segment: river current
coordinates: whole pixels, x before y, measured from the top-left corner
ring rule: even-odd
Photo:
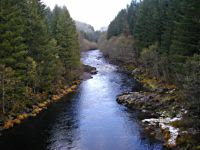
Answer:
[[[116,96],[125,91],[132,91],[134,86],[135,81],[124,74],[119,72],[117,66],[111,64],[104,58],[102,53],[98,50],[92,50],[94,51],[82,52],[82,61],[83,63],[97,68],[98,73],[91,79],[82,82],[76,93],[74,93],[65,97],[60,101],[49,106],[47,110],[45,110],[35,118],[29,118],[23,123],[3,133],[3,134],[0,138],[0,149],[3,150],[162,150],[163,148],[160,142],[149,138],[144,134],[142,134],[142,129],[139,125],[135,112],[127,109],[116,102]]]

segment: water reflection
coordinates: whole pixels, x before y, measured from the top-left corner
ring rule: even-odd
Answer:
[[[72,103],[71,105],[74,107],[66,107],[62,108],[61,106],[62,111],[61,112],[57,117],[54,124],[53,123],[52,127],[49,132],[50,136],[47,140],[49,150],[61,150],[72,149],[77,145],[76,141],[77,143],[79,140],[77,135],[80,134],[78,129],[79,125],[78,119],[76,117],[78,112],[76,110],[76,105]]]
[[[0,137],[0,147],[4,150],[50,150],[162,150],[162,145],[157,141],[151,141],[145,136],[141,135],[140,129],[135,116],[135,112],[129,111],[124,107],[116,103],[116,96],[124,91],[131,91],[136,82],[125,75],[117,72],[117,67],[108,63],[103,57],[101,52],[97,50],[94,51],[86,52],[82,54],[82,59],[83,63],[96,67],[98,71],[98,74],[94,75],[93,78],[85,81],[81,84],[78,90],[75,94],[66,97],[57,103],[52,104],[47,110],[41,113],[38,117],[29,119],[24,123],[4,133],[2,137]]]
[[[75,117],[68,118],[74,120],[70,126],[76,126],[76,128],[70,128],[70,131],[66,130],[66,124],[59,123],[53,128],[53,132],[50,138],[56,140],[51,142],[50,147],[53,149],[70,149],[93,150],[148,150],[152,149],[158,150],[162,149],[161,144],[156,142],[151,143],[148,138],[142,137],[140,134],[140,128],[137,122],[134,117],[134,114],[128,113],[123,106],[118,105],[115,100],[117,95],[124,91],[131,90],[134,83],[134,80],[129,79],[124,75],[118,72],[117,71],[117,67],[106,62],[102,55],[102,53],[97,50],[83,53],[82,60],[84,64],[90,65],[97,68],[98,74],[93,76],[93,78],[83,82],[80,86],[79,91],[74,99],[76,102],[76,108],[72,108],[76,113],[71,112],[62,116],[57,120],[62,120],[72,114],[76,116]],[[72,137],[70,143],[68,138],[74,136]],[[61,127],[64,126],[64,129]]]

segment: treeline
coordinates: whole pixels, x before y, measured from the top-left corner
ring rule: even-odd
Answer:
[[[90,25],[82,22],[76,21],[76,27],[79,33],[79,38],[80,50],[92,50],[97,49],[97,43],[99,38],[101,34],[101,32],[99,31],[95,31],[93,26]]]
[[[99,38],[101,34],[101,31],[88,32],[80,31],[80,33],[83,37],[89,41],[94,42],[96,42],[97,43]]]
[[[200,71],[200,0],[145,0],[138,2],[134,0],[127,8],[122,10],[110,24],[106,35],[100,39],[100,45],[101,49],[106,48],[106,44],[119,37],[125,36],[128,41],[132,37],[133,44],[132,51],[133,55],[132,59],[135,65],[141,66],[151,75],[162,79],[162,80],[176,84],[181,90],[187,106],[191,113],[198,115],[200,112]],[[119,51],[123,48],[123,55],[127,54],[127,57],[130,57],[130,48],[122,47],[121,49],[117,47],[114,52],[110,53],[108,52],[112,45],[106,49],[105,52],[112,56],[112,55],[121,54]]]
[[[75,25],[66,7],[62,7],[55,6],[54,10],[52,11],[48,8],[39,0],[1,0],[0,19],[0,95],[0,117],[11,115],[23,112],[25,108],[31,107],[32,105],[49,98],[65,85],[70,83],[79,75],[80,59],[78,36]]]
[[[80,49],[81,51],[88,50],[92,50],[97,49],[97,42],[100,35],[99,31],[97,36],[96,32],[97,33],[96,31],[92,32],[89,32],[79,31],[79,39]]]
[[[129,35],[129,36],[122,35],[118,36],[114,36],[108,40],[106,39],[107,35],[106,33],[102,33],[98,42],[98,46],[101,51],[111,60],[115,62],[117,62],[136,63],[134,58],[135,58],[136,54],[137,55],[134,50],[134,44],[133,37]]]

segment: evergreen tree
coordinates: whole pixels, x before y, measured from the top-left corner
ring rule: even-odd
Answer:
[[[18,77],[20,77],[23,81],[25,78],[26,66],[27,48],[26,43],[25,45],[23,35],[24,29],[23,31],[24,27],[23,21],[21,17],[21,12],[16,3],[11,0],[5,0],[1,1],[1,7],[0,18],[1,22],[0,27],[0,50],[1,48],[0,55],[0,63],[6,65],[6,67],[12,67],[12,68],[17,70]]]
[[[120,11],[116,17],[111,23],[108,28],[107,35],[107,39],[109,39],[113,36],[117,36],[124,33],[125,34],[127,35],[130,32],[129,29],[127,17],[127,11],[128,10],[124,9]]]
[[[57,41],[60,48],[59,52],[59,56],[62,62],[66,69],[71,69],[74,67],[78,66],[80,62],[79,57],[80,59],[79,49],[78,36],[74,22],[70,16],[68,11],[66,7],[63,7],[62,11],[58,17],[57,24],[57,28],[55,29],[57,32],[57,34],[55,36]]]
[[[53,12],[48,8],[39,0],[1,0],[0,19],[1,22],[0,27],[0,102],[1,112],[5,114],[22,111],[27,105],[31,106],[32,104],[37,103],[37,100],[41,99],[39,95],[42,93],[51,94],[58,90],[54,87],[61,87],[65,85],[67,80],[65,79],[68,72],[74,72],[74,70],[80,66],[80,57],[78,41],[78,37],[74,23],[69,14],[66,8],[60,8],[57,5]],[[68,78],[69,83],[72,81]]]
[[[192,0],[188,1],[189,0],[183,0],[181,3],[181,9],[180,20],[178,20],[175,24],[175,28],[173,40],[172,44],[171,49],[170,48],[171,53],[176,54],[187,56],[191,56],[196,53],[200,53],[199,40],[200,42],[200,21],[199,23],[200,13],[199,9],[200,7],[200,1],[196,0]]]
[[[53,93],[55,91],[54,87],[58,79],[58,75],[60,78],[61,66],[58,54],[58,50],[57,43],[55,39],[51,39],[53,40],[50,40],[44,52],[44,55],[45,57],[42,62],[40,66],[38,66],[38,68],[40,76],[39,84],[41,88],[43,88],[44,91],[47,92]]]
[[[57,23],[58,25],[57,21],[58,23],[58,18],[61,13],[62,9],[56,5],[53,10],[52,15],[52,20],[51,18],[52,22],[51,27],[53,36],[56,37],[56,34],[58,34],[57,29]]]
[[[26,15],[28,22],[27,27],[29,31],[30,32],[26,33],[26,40],[28,47],[28,52],[29,56],[33,57],[36,62],[39,63],[42,61],[42,55],[45,48],[47,44],[49,39],[47,30],[48,28],[46,22],[45,24],[45,19],[44,10],[43,6],[39,0],[29,0],[28,4],[27,5],[29,9],[29,12],[27,17]]]
[[[19,111],[20,107],[17,105],[21,102],[22,102],[20,89],[21,81],[16,76],[16,74],[14,70],[10,67],[5,67],[5,65],[1,65],[0,63],[0,96],[1,94],[0,101],[1,99],[0,104],[2,109],[2,113],[5,114],[7,113],[7,110],[12,111],[16,110],[17,108]]]
[[[161,42],[161,38],[163,33],[165,21],[166,21],[166,11],[165,13],[167,6],[166,1],[154,0],[145,0],[140,3],[140,5],[137,15],[137,21],[134,30],[133,34],[136,39],[137,39],[139,48],[142,48],[140,49],[147,47],[156,43],[160,46]]]
[[[128,5],[127,12],[127,17],[130,30],[130,31],[132,35],[136,24],[137,18],[138,7],[139,5],[136,0],[133,0],[130,5],[129,7]]]
[[[180,11],[180,1],[174,0],[170,0],[172,1],[166,1],[167,8],[166,9],[166,19],[164,23],[164,29],[163,34],[161,40],[161,47],[160,49],[161,53],[165,54],[169,54],[170,46],[172,45],[172,41],[174,33],[175,27],[174,29],[175,23],[176,22],[178,21],[180,17],[179,17],[181,9]]]
[[[155,39],[152,34],[152,30],[154,25],[151,23],[153,18],[153,9],[155,9],[151,7],[150,0],[145,0],[140,3],[140,6],[138,10],[137,17],[137,21],[135,26],[133,35],[137,41],[139,47],[142,48],[150,46],[153,42],[151,41],[155,41]]]
[[[0,50],[1,48],[0,55],[0,65],[4,66],[2,70],[2,81],[1,83],[5,86],[2,86],[5,91],[3,92],[2,97],[3,101],[10,101],[10,99],[13,101],[9,103],[10,110],[14,109],[19,109],[18,105],[16,104],[22,104],[21,101],[26,99],[26,86],[28,77],[27,74],[27,56],[28,58],[27,52],[28,54],[27,47],[24,37],[23,38],[24,28],[25,24],[24,24],[20,7],[19,3],[18,2],[20,1],[15,2],[11,0],[6,1],[2,0],[1,3],[0,18],[1,22],[0,27]],[[10,86],[14,84],[14,88]],[[12,98],[11,98],[8,95],[9,93]],[[10,87],[7,90],[6,87]],[[6,91],[11,91],[9,92],[4,92]]]
[[[52,21],[53,17],[52,15],[54,14],[51,12],[51,9],[49,7],[45,9],[45,17],[46,23],[48,27],[48,34],[52,35],[52,25],[53,19]]]

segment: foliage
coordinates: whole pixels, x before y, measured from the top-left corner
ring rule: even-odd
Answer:
[[[93,42],[84,38],[80,32],[79,36],[79,40],[80,50],[92,50],[97,49],[97,43],[95,42]]]
[[[128,37],[123,35],[116,37],[112,37],[111,39],[107,40],[106,39],[106,34],[102,34],[101,38],[99,40],[98,44],[99,48],[103,51],[105,55],[107,55],[110,59],[115,60],[126,62],[131,62],[136,63],[133,58],[137,57],[137,52],[132,50],[134,49],[134,42],[132,36],[128,36]]]
[[[200,98],[199,100],[200,94],[199,88],[200,82],[200,55],[194,55],[193,57],[189,57],[184,65],[185,73],[183,77],[183,93],[187,98],[188,99],[187,104],[193,112],[194,113],[198,116],[200,111]]]
[[[127,13],[126,9],[124,9],[120,11],[116,17],[110,24],[108,28],[107,35],[107,39],[109,39],[113,36],[117,36],[124,33],[128,34],[129,33],[128,28]]]
[[[200,50],[200,20],[199,22],[200,14],[200,1],[196,0],[185,0],[181,1],[177,0],[144,0],[140,2],[133,0],[129,6],[125,9],[121,10],[108,27],[107,35],[102,36],[100,40],[100,44],[105,54],[109,54],[109,57],[113,57],[122,60],[125,58],[120,57],[121,53],[127,54],[126,57],[130,59],[135,59],[131,62],[139,62],[138,64],[144,68],[150,75],[155,76],[169,82],[176,84],[180,89],[185,100],[185,106],[193,109],[190,109],[190,113],[194,113],[196,114],[200,113],[199,92],[200,94],[199,85],[199,66],[200,62],[199,58]],[[129,58],[126,49],[121,50],[117,41],[120,37],[129,35],[131,33],[134,45],[132,49],[132,54],[136,54],[137,57]],[[120,42],[124,42],[122,38]]]
[[[101,31],[95,31],[93,27],[91,25],[84,23],[76,21],[76,27],[78,31],[79,35],[79,38],[80,50],[92,50],[97,49],[97,43],[99,38],[101,34]]]
[[[58,90],[57,87],[63,86],[70,82],[80,74],[76,72],[80,67],[80,56],[78,38],[75,25],[66,7],[61,8],[56,5],[53,11],[48,8],[39,0],[1,0],[0,21],[1,19],[0,28],[0,105],[1,107],[0,112],[6,115],[22,112],[27,105],[37,103],[40,98],[38,95],[45,95],[49,97]],[[73,73],[73,78],[71,77]]]

